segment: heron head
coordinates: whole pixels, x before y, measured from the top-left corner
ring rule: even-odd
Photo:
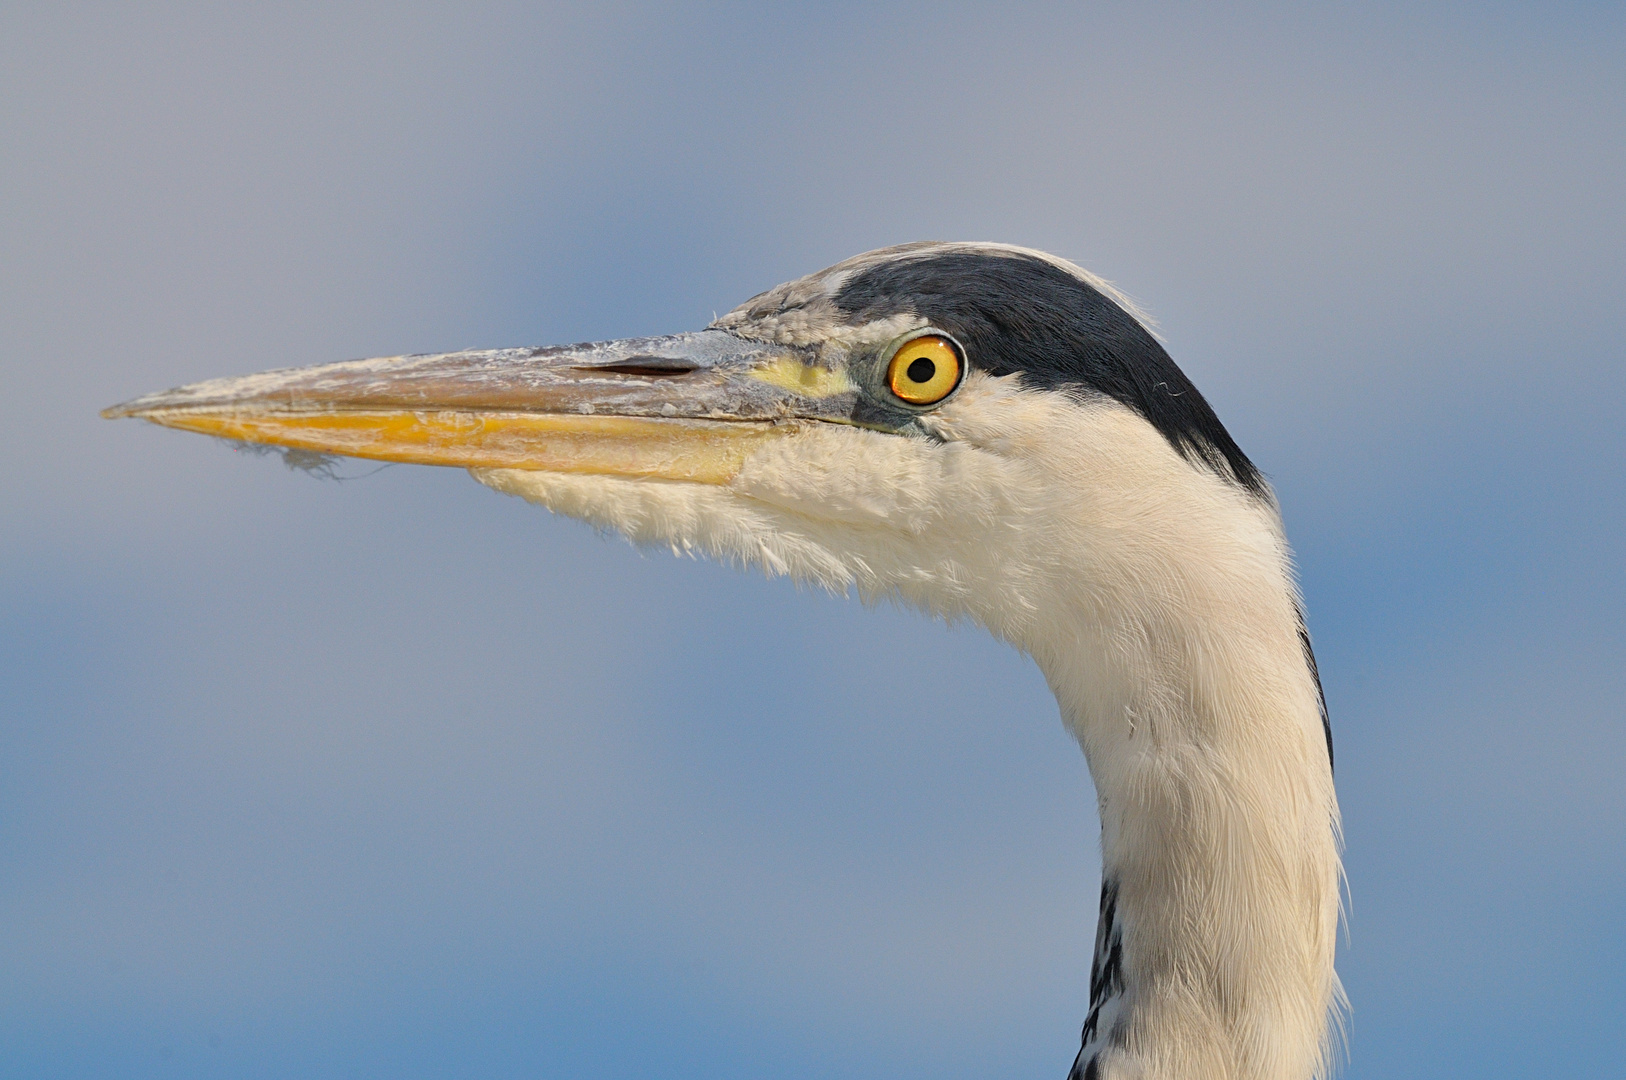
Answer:
[[[1332,964],[1340,878],[1330,732],[1275,506],[1262,479],[1124,297],[1073,265],[1040,253],[996,245],[916,244],[869,253],[756,296],[699,332],[603,343],[363,360],[190,385],[107,410],[183,429],[310,452],[467,467],[479,481],[645,543],[699,552],[872,598],[892,596],[947,618],[971,618],[1034,656],[1088,757],[1101,811],[1105,885],[1089,1016],[1074,1075],[1309,1075],[1327,1055],[1327,1017],[1340,996]]]
[[[1171,497],[1258,500],[1263,481],[1127,300],[1103,281],[1055,257],[1003,245],[918,243],[868,253],[758,295],[698,332],[598,343],[358,360],[199,383],[133,400],[105,412],[223,437],[328,454],[468,468],[479,481],[647,543],[708,554],[870,597],[891,595],[951,618],[968,615],[1013,641],[1049,591],[1088,570],[1055,555],[1091,530],[1119,528]]]

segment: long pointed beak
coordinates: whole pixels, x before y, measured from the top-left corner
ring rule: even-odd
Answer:
[[[536,349],[506,349],[361,360],[202,382],[135,399],[102,412],[107,418],[136,417],[163,425],[238,440],[338,455],[422,464],[580,472],[727,484],[755,447],[817,421],[851,422],[859,392],[842,368],[825,366],[810,350],[748,341],[722,331],[709,330],[680,335]]]

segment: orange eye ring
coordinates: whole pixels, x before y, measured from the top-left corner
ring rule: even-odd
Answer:
[[[903,401],[916,406],[932,405],[946,398],[960,383],[964,366],[958,346],[945,336],[928,334],[905,341],[893,355],[888,365],[887,384],[892,393]]]

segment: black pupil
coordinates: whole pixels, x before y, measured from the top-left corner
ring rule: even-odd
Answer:
[[[908,378],[917,383],[927,383],[936,375],[936,365],[930,358],[920,357],[911,362],[907,370]]]

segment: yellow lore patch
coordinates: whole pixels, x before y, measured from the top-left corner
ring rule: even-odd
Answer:
[[[806,398],[821,399],[854,392],[857,388],[844,370],[804,364],[789,357],[785,357],[749,372],[749,376]]]

